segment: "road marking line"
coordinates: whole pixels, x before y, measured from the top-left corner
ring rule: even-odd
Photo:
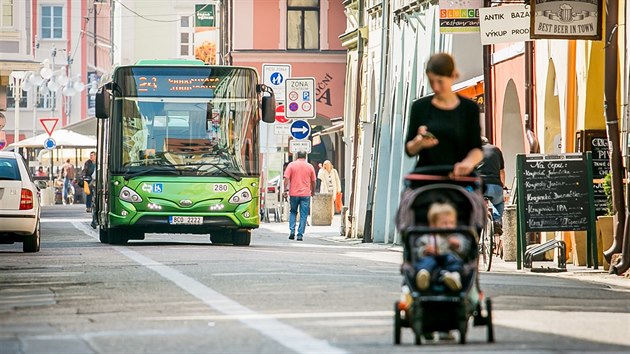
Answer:
[[[298,329],[283,323],[268,315],[260,314],[221,294],[190,277],[168,266],[162,264],[124,246],[112,246],[112,248],[135,262],[152,270],[165,279],[169,280],[213,309],[227,316],[260,316],[260,318],[239,318],[239,321],[249,327],[274,340],[282,345],[299,353],[346,353],[346,351],[332,346],[326,341],[317,339]],[[98,240],[98,234],[83,223],[72,222],[73,226],[88,236]]]
[[[47,223],[65,223],[84,222],[91,222],[92,218],[40,218],[40,222]]]
[[[393,317],[394,313],[393,311],[366,311],[364,312],[333,312],[311,313],[288,313],[266,314],[254,314],[232,315],[195,315],[173,316],[144,317],[148,320],[168,320],[172,321],[187,320],[211,320],[215,321],[224,320],[237,320],[250,319],[255,320],[271,318],[278,319],[304,319],[327,318],[357,318],[380,317]]]

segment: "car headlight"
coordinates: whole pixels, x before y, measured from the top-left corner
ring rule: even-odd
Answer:
[[[252,195],[250,191],[246,188],[243,188],[235,193],[229,200],[229,203],[234,204],[242,204],[248,202],[252,200]]]
[[[139,194],[134,191],[126,186],[121,189],[119,196],[120,199],[131,203],[139,203],[143,201]]]

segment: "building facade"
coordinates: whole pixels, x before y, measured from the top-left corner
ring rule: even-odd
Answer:
[[[98,23],[98,19],[109,18],[108,10],[102,11],[109,6],[107,2],[95,0],[28,0],[20,1],[2,0],[0,29],[0,109],[4,109],[7,122],[2,139],[9,143],[14,141],[15,114],[16,102],[9,84],[12,71],[26,71],[36,75],[46,65],[52,72],[51,79],[40,81],[33,79],[24,88],[19,105],[20,120],[19,129],[21,139],[44,132],[38,118],[59,118],[59,127],[80,121],[89,117],[88,108],[90,104],[89,90],[84,89],[90,84],[89,73],[96,71],[88,67],[89,55],[88,36],[94,38],[94,25]],[[109,64],[102,62],[105,67]]]
[[[351,191],[346,201],[349,205],[346,233],[348,237],[361,238],[369,242],[398,242],[394,219],[403,185],[404,174],[412,170],[415,160],[406,156],[404,150],[404,140],[408,123],[408,112],[414,100],[431,93],[425,74],[425,66],[430,56],[438,52],[447,52],[452,54],[457,62],[460,75],[454,89],[477,93],[474,89],[482,79],[482,55],[479,34],[441,34],[439,24],[439,8],[434,1],[412,1],[344,0],[348,20],[344,44],[348,50],[348,62],[344,135],[347,147],[346,180],[346,190]]]

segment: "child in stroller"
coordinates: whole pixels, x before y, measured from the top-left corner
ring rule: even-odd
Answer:
[[[435,332],[446,333],[456,329],[459,333],[459,343],[465,343],[469,319],[473,317],[475,326],[487,326],[487,341],[494,342],[490,299],[479,289],[477,234],[485,224],[486,211],[481,191],[481,180],[477,177],[448,177],[451,168],[445,168],[442,175],[424,174],[418,169],[406,177],[407,187],[402,196],[396,219],[397,227],[402,236],[403,250],[403,263],[401,269],[403,275],[402,296],[394,305],[394,343],[401,344],[401,328],[408,327],[413,330],[416,344],[422,344],[422,338],[430,340]],[[442,248],[458,258],[430,255],[426,250],[427,241],[433,240],[433,248],[438,249],[439,239],[444,240]],[[461,283],[452,282],[447,278],[459,279]],[[443,216],[446,220],[430,219]],[[450,277],[443,276],[450,271]],[[449,238],[453,246],[448,245]]]
[[[469,240],[462,235],[457,233],[450,234],[425,234],[419,237],[416,241],[417,258],[418,260],[414,265],[416,272],[416,284],[419,290],[427,290],[435,273],[439,274],[439,280],[443,282],[446,287],[453,291],[458,291],[462,289],[461,276],[464,263],[462,257],[465,256],[470,244]],[[443,229],[455,229],[457,225],[457,212],[453,205],[446,203],[438,203],[431,204],[428,214],[429,227]]]

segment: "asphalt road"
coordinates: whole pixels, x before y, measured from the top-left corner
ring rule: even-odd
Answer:
[[[286,234],[267,224],[253,234],[251,247],[211,245],[207,236],[150,234],[146,240],[133,242],[126,247],[99,244],[97,233],[88,226],[87,214],[78,206],[57,206],[43,211],[41,253],[23,255],[20,244],[0,245],[0,353],[409,353],[418,351],[409,328],[404,331],[401,347],[392,345],[393,303],[400,295],[400,253],[382,245],[335,242],[324,233],[306,235],[304,242],[289,241]],[[453,341],[426,343],[421,350],[428,352],[527,353],[630,352],[630,293],[627,289],[563,278],[513,272],[481,273],[482,290],[493,299],[496,344],[485,343],[485,329],[469,327],[468,344],[462,346]]]

